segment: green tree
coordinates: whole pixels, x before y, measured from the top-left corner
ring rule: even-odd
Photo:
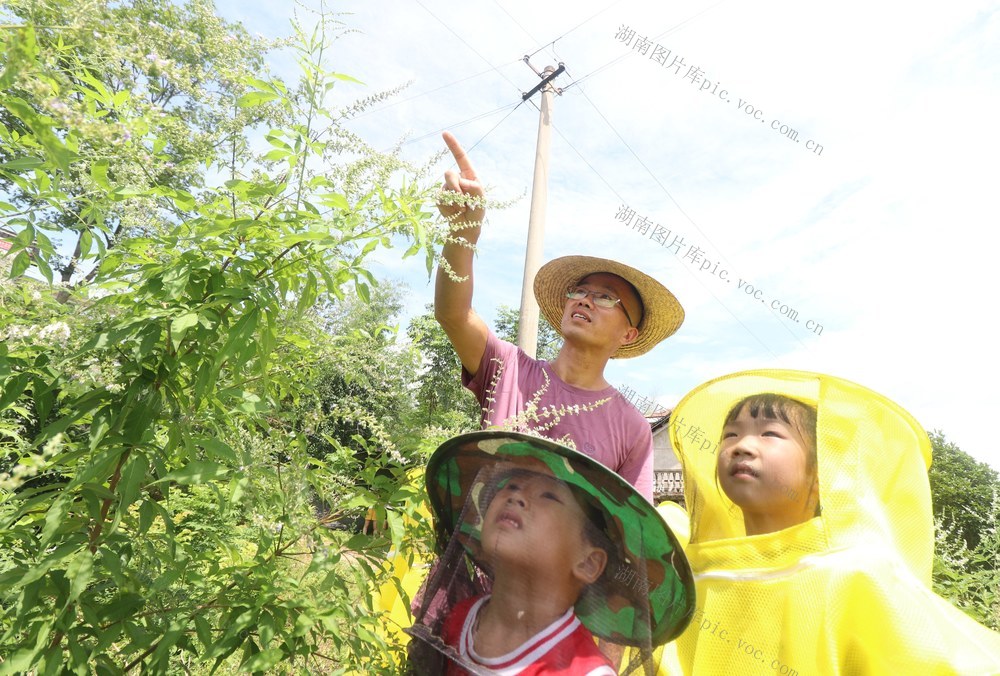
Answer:
[[[942,432],[933,430],[930,434],[933,456],[929,476],[934,516],[953,529],[965,542],[970,549],[975,549],[979,542],[981,533],[985,530],[995,493],[1000,491],[1000,475],[988,465],[977,461],[952,442],[948,441]]]
[[[0,119],[9,131],[32,136],[31,131],[51,128],[55,136],[34,135],[35,141],[48,146],[61,171],[49,176],[52,184],[37,184],[16,174],[0,174],[0,185],[24,216],[13,225],[30,226],[54,235],[72,253],[55,255],[45,236],[35,239],[46,253],[44,265],[54,267],[63,283],[93,272],[82,265],[127,236],[147,232],[163,220],[154,215],[158,205],[144,192],[153,186],[189,189],[204,186],[205,163],[247,152],[242,129],[252,123],[280,118],[279,108],[237,107],[232,104],[249,90],[248,78],[260,71],[267,44],[217,16],[210,0],[191,0],[183,4],[145,0],[128,0],[122,3],[13,0],[3,5],[2,17],[4,24],[21,24],[33,32],[33,40],[10,43]],[[18,146],[3,144],[0,156],[11,167],[32,169],[40,158],[13,154]],[[111,182],[119,192],[116,200],[106,200],[103,189]],[[37,55],[38,68],[18,68]]]
[[[996,631],[1000,631],[1000,493],[995,493],[989,510],[981,515],[983,526],[976,546],[970,548],[955,526],[939,519],[936,523],[936,537],[933,573],[934,591],[947,599],[974,619]]]
[[[933,460],[929,474],[936,527],[936,540],[933,579],[935,591],[977,620],[992,629],[1000,631],[1000,483],[997,472],[984,463],[978,462],[945,437],[941,431],[930,432]]]
[[[539,316],[539,320],[537,340],[536,358],[546,361],[552,361],[557,356],[562,343],[562,338],[544,317]],[[497,317],[494,325],[496,335],[503,340],[516,344],[519,328],[519,311],[506,305],[500,305],[497,310]]]
[[[60,287],[43,287],[39,303],[20,304],[29,285],[0,287],[0,443],[9,465],[0,479],[0,673],[119,673],[138,669],[158,673],[227,667],[252,672],[292,669],[311,672],[334,667],[380,669],[393,649],[380,636],[369,589],[381,579],[381,553],[320,527],[312,511],[313,494],[342,512],[383,498],[405,506],[412,489],[375,453],[357,473],[364,488],[348,485],[333,459],[310,456],[309,418],[301,413],[323,368],[348,353],[333,336],[323,340],[312,310],[321,297],[342,300],[352,291],[366,301],[375,282],[365,263],[371,251],[404,237],[412,244],[404,256],[428,249],[428,192],[396,157],[379,155],[340,126],[337,99],[350,78],[332,71],[327,63],[336,22],[325,13],[298,34],[293,48],[303,67],[303,80],[294,87],[264,76],[244,83],[239,99],[219,89],[216,112],[230,110],[228,143],[181,145],[156,111],[138,103],[143,83],[112,92],[93,72],[95,51],[73,41],[38,40],[48,24],[29,12],[3,34],[4,121],[0,131],[0,175],[16,196],[0,203],[0,223],[17,231],[10,259],[14,279],[34,265],[50,281],[59,256],[46,233],[80,238],[80,256],[94,265],[63,303],[55,302]],[[113,15],[116,28],[145,19],[156,3],[130,5],[81,3],[81,11],[108,18],[113,7],[136,10]],[[154,170],[144,181],[96,150],[102,147]],[[204,111],[190,93],[206,85],[191,71],[184,115],[196,119]],[[402,514],[391,514],[390,530],[396,550],[403,548]],[[169,161],[196,172],[182,179],[162,170]],[[71,115],[58,114],[51,101],[75,101]],[[278,120],[257,131],[248,120]]]
[[[354,450],[359,467],[365,464],[371,446],[376,453],[393,455],[401,459],[399,442],[412,436],[402,423],[411,418],[414,405],[412,391],[416,385],[419,358],[410,347],[398,343],[396,322],[401,309],[406,287],[400,283],[382,283],[372,288],[368,302],[354,294],[348,294],[342,302],[321,304],[318,315],[320,329],[331,338],[335,348],[318,355],[314,363],[316,378],[306,416],[315,423],[310,425],[311,452],[318,457],[324,457],[336,448]]]
[[[474,396],[461,384],[461,364],[447,336],[434,317],[432,305],[427,305],[428,312],[412,319],[407,330],[408,335],[420,355],[422,365],[418,378],[416,417],[416,424],[428,427],[435,427],[455,431],[467,431],[479,428],[479,408]]]

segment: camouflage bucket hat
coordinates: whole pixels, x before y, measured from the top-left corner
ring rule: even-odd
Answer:
[[[430,458],[426,473],[427,490],[433,512],[439,550],[444,552],[453,536],[457,538],[479,565],[484,565],[481,548],[481,528],[486,510],[501,484],[514,471],[529,471],[553,477],[567,484],[593,524],[606,535],[613,548],[602,578],[588,588],[576,603],[575,611],[581,622],[595,635],[625,645],[643,646],[663,644],[677,637],[686,627],[694,610],[695,595],[691,570],[678,540],[652,504],[639,494],[629,483],[597,461],[570,448],[547,439],[506,431],[482,431],[457,436],[443,443]]]

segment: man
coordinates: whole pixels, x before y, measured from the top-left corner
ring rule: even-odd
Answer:
[[[626,358],[641,355],[678,329],[685,312],[673,294],[654,279],[626,265],[601,258],[570,256],[552,260],[539,270],[533,288],[543,315],[565,340],[556,359],[549,363],[533,359],[512,344],[499,340],[472,308],[474,246],[478,240],[485,211],[482,205],[483,188],[468,157],[453,135],[446,132],[444,138],[460,171],[445,173],[444,190],[459,193],[462,198],[441,201],[438,209],[450,222],[464,225],[443,248],[444,262],[436,274],[435,315],[457,352],[463,367],[463,383],[476,394],[483,408],[482,425],[534,432],[567,444],[605,464],[635,486],[647,499],[652,500],[653,481],[651,429],[643,416],[604,378],[604,370],[610,357]]]

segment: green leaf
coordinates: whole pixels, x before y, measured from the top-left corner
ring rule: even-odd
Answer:
[[[0,412],[5,409],[18,398],[21,396],[31,378],[31,374],[23,373],[8,379],[4,382],[2,391],[0,391]]]
[[[70,562],[66,570],[66,574],[70,581],[70,593],[68,603],[76,600],[80,595],[85,590],[91,579],[93,574],[93,556],[88,549],[84,549],[77,554]]]
[[[256,330],[259,316],[259,311],[258,307],[254,307],[241,317],[230,331],[226,342],[215,358],[215,369],[219,370],[238,348],[251,344],[253,335]]]
[[[280,161],[290,156],[293,156],[295,153],[291,151],[279,149],[273,149],[267,153],[264,157],[265,160],[272,161]]]
[[[27,69],[37,58],[38,48],[33,27],[30,23],[24,26],[8,28],[4,31],[10,31],[11,37],[5,40],[7,48],[3,61],[5,65],[4,69],[0,76],[0,91],[6,91],[15,81],[20,72]]]
[[[100,160],[95,162],[91,166],[91,177],[99,186],[106,189],[110,189],[110,184],[107,177],[108,169],[108,160]]]
[[[31,170],[42,166],[46,163],[42,159],[30,156],[25,156],[0,164],[0,168],[7,170],[18,172]]]
[[[321,204],[328,207],[341,210],[350,210],[350,204],[344,195],[336,193],[327,193],[325,194],[318,195]]]
[[[156,503],[147,500],[142,502],[139,508],[139,532],[147,532],[152,524],[156,511]]]
[[[206,650],[206,651],[210,649],[213,643],[211,628],[207,620],[200,615],[196,615],[194,619],[197,636]]]
[[[51,285],[53,281],[53,273],[46,259],[42,256],[35,256],[34,261],[37,268],[42,275]]]
[[[211,456],[220,458],[233,464],[237,464],[239,461],[234,451],[229,445],[218,439],[207,437],[200,437],[192,442],[202,447]]]
[[[42,561],[32,566],[27,572],[14,586],[25,586],[44,577],[53,566],[62,560],[70,556],[79,549],[79,543],[73,542],[68,542],[58,547],[47,555]]]
[[[137,499],[142,486],[142,482],[146,479],[149,468],[148,458],[140,452],[134,452],[123,469],[117,490],[121,497],[118,506],[119,511],[123,511]]]
[[[183,339],[187,331],[198,323],[199,317],[198,313],[194,312],[187,312],[174,319],[171,323],[170,332],[175,346],[179,345]]]
[[[146,189],[142,189],[131,187],[123,187],[116,188],[111,194],[113,197],[122,199],[132,197],[147,195],[150,191]]]
[[[104,83],[99,80],[87,71],[81,71],[78,75],[81,80],[89,84],[93,87],[92,92],[81,86],[81,90],[87,95],[95,98],[103,104],[111,103],[111,95]]]
[[[65,143],[53,130],[54,123],[51,119],[38,114],[30,104],[19,97],[11,96],[0,97],[0,103],[29,128],[37,141],[47,151],[49,156],[61,170],[68,171],[70,162],[75,158],[76,154],[66,147]]]
[[[180,299],[184,292],[189,280],[191,269],[188,265],[177,265],[166,272],[163,276],[163,287],[171,299]]]
[[[234,505],[239,504],[249,483],[249,479],[245,476],[238,479],[233,479],[230,483],[229,504]]]
[[[87,258],[92,247],[93,241],[93,237],[89,228],[81,232],[78,245],[81,253],[81,258]]]
[[[271,648],[257,653],[247,660],[241,665],[241,669],[252,673],[267,672],[285,657],[284,651],[279,648]]]
[[[362,299],[366,303],[371,303],[371,298],[370,289],[367,285],[362,282],[356,280],[355,286],[358,294]]]
[[[61,494],[52,504],[47,512],[43,529],[41,535],[40,544],[44,546],[48,545],[65,521],[68,513],[71,502],[70,496],[66,494]]]
[[[22,250],[15,257],[10,267],[9,278],[13,279],[23,274],[30,266],[30,260],[27,251]]]
[[[342,73],[330,73],[330,76],[338,80],[360,84],[364,85],[364,82],[353,77]]]
[[[90,442],[89,446],[91,452],[95,451],[106,433],[110,430],[110,419],[114,416],[107,406],[95,415],[90,426]]]
[[[255,106],[280,98],[278,94],[269,92],[255,91],[241,96],[237,101],[237,105],[242,108],[247,108]]]
[[[172,482],[183,485],[198,484],[227,478],[229,469],[217,463],[205,461],[193,461],[184,467],[169,473],[153,484]]]

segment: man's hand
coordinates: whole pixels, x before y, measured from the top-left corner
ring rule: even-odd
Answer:
[[[459,171],[446,171],[442,188],[443,192],[454,192],[461,196],[454,202],[442,200],[438,204],[439,211],[451,224],[463,224],[478,226],[485,217],[485,208],[481,202],[484,194],[484,190],[466,153],[455,137],[449,132],[443,132],[443,138],[453,156]],[[475,233],[462,233],[465,238],[472,240],[469,235],[478,240],[478,228]]]
[[[475,375],[485,352],[489,331],[488,327],[472,308],[474,247],[478,240],[485,211],[482,201],[484,190],[466,153],[452,134],[445,131],[443,135],[460,172],[446,171],[442,193],[443,197],[453,192],[453,201],[442,200],[438,205],[439,211],[455,229],[445,242],[442,251],[443,260],[438,270],[435,288],[435,315],[455,349],[463,365],[470,374]]]

